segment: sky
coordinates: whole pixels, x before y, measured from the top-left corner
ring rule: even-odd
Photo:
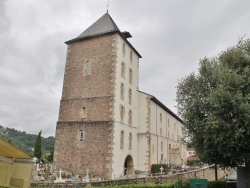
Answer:
[[[67,46],[64,42],[76,37],[106,13],[108,4],[108,12],[121,31],[129,31],[133,37],[128,40],[142,56],[140,60],[140,80],[139,89],[154,96],[176,114],[176,86],[181,79],[198,69],[199,65],[199,60],[205,57],[214,57],[231,46],[236,45],[240,38],[250,38],[250,0],[244,0],[163,0],[152,1],[148,0],[108,0],[89,0],[0,0],[0,125],[20,130],[30,134],[38,134],[41,129],[43,137],[55,136],[56,123],[58,119],[60,101],[61,97],[66,55]]]

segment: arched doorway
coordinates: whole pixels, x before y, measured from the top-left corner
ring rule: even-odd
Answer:
[[[125,160],[124,165],[124,175],[133,175],[134,173],[134,169],[133,160],[131,156],[129,155],[128,155]]]

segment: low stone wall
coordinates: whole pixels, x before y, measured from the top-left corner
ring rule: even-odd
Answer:
[[[79,183],[65,183],[61,184],[53,183],[32,183],[31,187],[79,187],[83,187],[87,185],[91,185],[97,187],[107,186],[109,185],[111,186],[129,184],[146,184],[150,183],[157,184],[170,183],[174,183],[181,179],[183,180],[187,179],[196,178],[208,179],[208,181],[212,181],[215,180],[215,173],[214,166],[211,166],[203,168],[196,170],[194,170],[177,174],[169,175],[165,175],[148,177],[142,178],[124,179],[110,180],[102,181],[87,183],[77,182]],[[226,174],[230,174],[233,170],[232,169],[226,170],[225,168],[225,170],[218,168],[217,173],[218,171],[218,177],[219,179],[223,178]]]

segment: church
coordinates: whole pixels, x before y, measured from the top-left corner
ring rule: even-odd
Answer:
[[[63,87],[58,120],[56,130],[53,167],[55,172],[61,169],[76,174],[84,176],[88,170],[95,176],[111,179],[120,178],[126,175],[134,175],[136,171],[146,172],[150,172],[152,164],[162,164],[182,166],[185,162],[185,146],[182,141],[183,137],[182,129],[183,125],[182,120],[155,97],[139,90],[139,60],[142,56],[129,41],[132,36],[128,31],[122,32],[107,12],[99,19],[77,37],[64,43],[68,45],[67,51]]]

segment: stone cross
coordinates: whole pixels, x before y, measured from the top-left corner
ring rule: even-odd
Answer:
[[[161,166],[160,170],[162,174],[162,171],[165,169]]]
[[[59,178],[61,179],[62,178],[61,175],[62,171],[63,172],[60,168],[59,173]]]

